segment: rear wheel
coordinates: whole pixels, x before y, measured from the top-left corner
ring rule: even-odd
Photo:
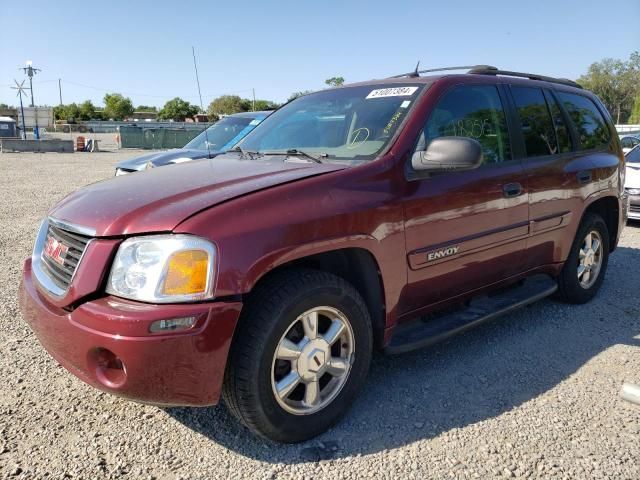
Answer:
[[[372,335],[370,318],[363,300],[354,287],[339,277],[324,272],[309,270],[296,270],[278,274],[258,287],[245,306],[230,353],[223,392],[225,402],[233,414],[252,431],[270,439],[283,442],[299,442],[310,438],[327,429],[344,414],[363,384],[369,367],[372,348]]]
[[[604,278],[608,262],[609,248],[609,235],[606,223],[599,215],[592,213],[587,213],[581,223],[568,258],[558,279],[560,297],[567,302],[579,304],[588,302],[595,296]]]

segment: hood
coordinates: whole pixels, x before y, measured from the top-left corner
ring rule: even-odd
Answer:
[[[200,211],[240,196],[288,182],[333,171],[344,169],[345,165],[292,162],[285,161],[285,156],[273,156],[254,160],[243,158],[233,152],[210,159],[184,163],[167,168],[150,169],[138,174],[115,177],[80,189],[65,198],[49,212],[50,217],[95,230],[97,237],[117,236],[153,232],[171,231],[185,219]]]
[[[122,161],[117,164],[117,168],[120,168],[130,170],[144,170],[146,165],[149,161],[153,162],[155,167],[169,164],[172,161],[178,158],[187,158],[194,159],[205,158],[208,156],[208,152],[203,150],[187,149],[172,149],[166,151],[154,152]]]
[[[640,188],[640,163],[627,163],[626,166],[625,184],[625,188],[632,188],[636,189]]]

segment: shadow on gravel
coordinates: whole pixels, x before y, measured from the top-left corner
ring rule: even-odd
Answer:
[[[343,420],[336,426],[316,439],[297,445],[280,445],[258,439],[236,422],[223,406],[202,409],[174,408],[165,411],[177,421],[231,450],[247,457],[270,463],[297,463],[372,453],[395,448],[500,415],[550,390],[600,353],[617,344],[640,345],[640,324],[636,321],[640,316],[640,278],[634,272],[640,271],[640,250],[620,246],[611,257],[606,279],[596,299],[587,305],[567,305],[551,300],[542,301],[434,347],[394,357],[375,356],[367,385]]]

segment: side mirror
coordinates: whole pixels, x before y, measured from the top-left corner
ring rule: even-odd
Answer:
[[[483,157],[481,145],[476,140],[466,137],[440,137],[431,141],[426,150],[415,152],[412,157],[412,166],[414,170],[426,172],[468,170],[479,167],[482,163]]]

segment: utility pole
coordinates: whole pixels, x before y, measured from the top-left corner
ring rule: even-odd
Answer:
[[[63,104],[62,97],[61,84],[61,80],[59,77],[58,81],[59,87],[59,98],[60,106],[64,105]]]
[[[255,111],[255,88],[252,88],[253,98],[252,111]]]
[[[26,66],[21,68],[29,78],[30,89],[31,97],[31,105],[34,109],[35,124],[34,131],[34,135],[36,139],[39,139],[38,119],[37,110],[35,106],[33,91],[32,80],[34,75],[41,71],[42,69],[34,68],[31,60],[26,61]]]

